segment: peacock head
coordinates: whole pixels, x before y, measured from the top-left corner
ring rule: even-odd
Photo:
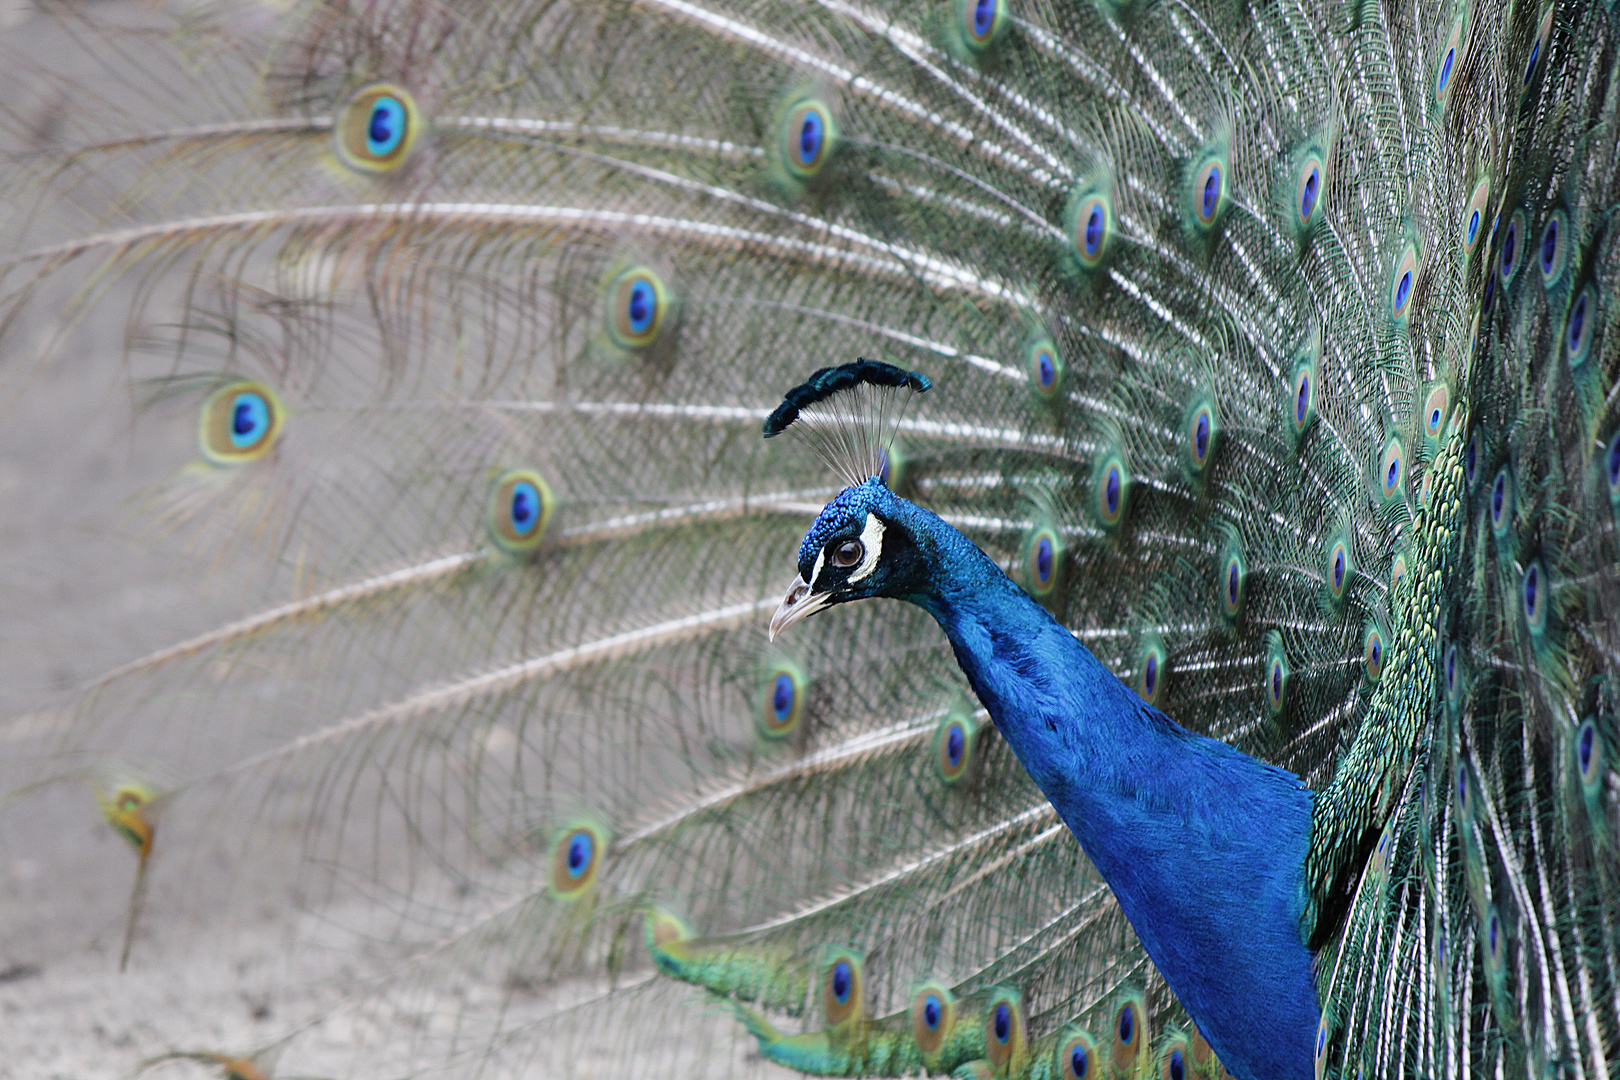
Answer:
[[[916,508],[890,491],[879,478],[873,477],[860,484],[845,489],[823,509],[800,545],[798,578],[792,582],[770,622],[769,635],[773,640],[787,627],[826,608],[846,602],[874,597],[903,597],[918,594],[926,585],[928,567],[908,522]]]
[[[835,604],[878,596],[898,597],[915,596],[926,583],[927,568],[911,526],[919,510],[889,490],[883,478],[893,438],[910,397],[930,389],[927,377],[884,363],[862,359],[849,364],[817,370],[806,382],[788,391],[781,405],[765,420],[764,433],[767,440],[792,427],[851,485],[825,506],[801,543],[798,575],[769,623],[772,639],[792,624]]]

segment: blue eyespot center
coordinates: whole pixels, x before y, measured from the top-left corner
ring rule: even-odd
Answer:
[[[925,999],[922,1013],[924,1022],[930,1031],[938,1030],[943,1017],[942,1002],[938,996],[930,994]]]
[[[1282,700],[1283,684],[1283,671],[1280,663],[1274,660],[1271,666],[1270,679],[1270,693],[1273,705],[1279,704]]]
[[[1054,555],[1052,541],[1048,536],[1043,536],[1038,539],[1036,546],[1036,571],[1039,582],[1044,585],[1050,582],[1054,566]]]
[[[1611,438],[1608,448],[1606,463],[1607,480],[1611,490],[1611,496],[1616,494],[1616,489],[1620,489],[1620,432]]]
[[[1011,1034],[1011,1017],[1010,1010],[1007,1004],[1003,1003],[997,1005],[993,1017],[993,1032],[998,1042],[1004,1044],[1009,1041]]]
[[[997,0],[977,0],[973,12],[973,32],[974,36],[981,39],[987,36],[993,26]]]
[[[1134,1009],[1127,1005],[1119,1012],[1117,1028],[1120,1042],[1128,1046],[1134,1039],[1136,1026]]]
[[[1568,349],[1571,355],[1577,356],[1582,353],[1585,345],[1584,336],[1588,303],[1587,294],[1583,292],[1577,299],[1570,315],[1568,334]]]
[[[1343,586],[1345,573],[1345,554],[1342,548],[1334,551],[1331,574],[1333,587],[1335,592]]]
[[[1296,391],[1295,410],[1295,425],[1303,424],[1308,414],[1310,402],[1310,378],[1308,374],[1302,373],[1299,377]]]
[[[1471,213],[1466,228],[1466,238],[1468,245],[1472,246],[1477,238],[1481,222],[1481,213],[1478,209],[1474,209]]]
[[[577,879],[583,875],[591,863],[594,845],[590,834],[586,832],[577,832],[569,841],[566,857],[566,869],[570,877]]]
[[[1311,217],[1316,206],[1320,182],[1320,170],[1312,165],[1307,175],[1303,185],[1300,203],[1300,216],[1303,221],[1308,221]]]
[[[1494,524],[1500,524],[1502,520],[1506,501],[1506,473],[1498,473],[1492,489],[1492,496],[1491,511]]]
[[[406,112],[402,103],[393,96],[383,95],[374,102],[366,130],[367,151],[374,156],[385,157],[399,147],[406,133]]]
[[[1395,307],[1397,314],[1403,311],[1410,296],[1412,281],[1412,275],[1410,271],[1406,271],[1401,276],[1396,287],[1395,298]]]
[[[831,977],[831,986],[834,997],[839,1004],[848,1004],[852,988],[852,972],[849,964],[844,961],[839,961],[834,965]]]
[[[1198,416],[1195,424],[1194,439],[1194,450],[1196,459],[1201,462],[1207,455],[1209,446],[1210,426],[1210,416],[1202,411]]]
[[[1235,605],[1238,599],[1240,580],[1239,566],[1234,562],[1228,565],[1226,588],[1227,592],[1227,600],[1229,606]]]
[[[1056,366],[1054,358],[1050,352],[1043,349],[1038,352],[1037,357],[1038,377],[1042,388],[1049,388],[1054,384],[1056,377]]]
[[[1078,1044],[1073,1047],[1070,1057],[1070,1069],[1073,1080],[1086,1080],[1089,1064],[1089,1057],[1084,1046]]]
[[[1441,67],[1438,90],[1442,95],[1448,86],[1454,64],[1456,51],[1454,47],[1446,52]]]
[[[1093,204],[1087,216],[1084,237],[1085,252],[1089,256],[1095,256],[1100,249],[1103,237],[1104,219],[1102,208],[1099,204]]]
[[[1496,954],[1498,950],[1500,929],[1499,919],[1497,915],[1493,913],[1489,922],[1489,947],[1492,954]]]
[[[1538,38],[1533,45],[1524,76],[1524,82],[1527,86],[1533,77],[1539,58],[1539,54],[1541,50],[1541,40]]]
[[[788,673],[778,673],[774,680],[772,698],[772,710],[777,722],[783,722],[787,720],[792,710],[795,694],[793,679]]]
[[[1544,233],[1541,246],[1541,265],[1543,273],[1550,275],[1553,271],[1557,248],[1559,232],[1557,218],[1549,220]]]
[[[1185,1080],[1185,1067],[1181,1050],[1176,1050],[1171,1053],[1168,1065],[1168,1073],[1170,1080]]]
[[[798,136],[798,150],[800,164],[806,166],[814,165],[821,152],[824,134],[824,124],[820,115],[814,110],[805,111],[802,119]]]
[[[234,448],[242,449],[252,446],[261,440],[270,426],[270,411],[268,403],[261,394],[245,391],[235,396],[232,405],[230,428],[230,439]]]
[[[1158,668],[1158,658],[1150,655],[1146,660],[1143,680],[1145,689],[1150,697],[1154,690],[1157,680]]]
[[[1517,231],[1517,222],[1512,222],[1509,226],[1503,241],[1501,261],[1502,271],[1505,276],[1511,274],[1515,262]]]
[[[960,767],[963,759],[965,748],[965,732],[960,724],[955,724],[948,730],[946,741],[946,747],[947,761],[952,768]]]
[[[1201,217],[1206,223],[1213,218],[1217,208],[1221,191],[1221,171],[1219,166],[1210,166],[1206,175],[1202,188],[1200,210]]]
[[[1325,1052],[1326,1032],[1325,1024],[1319,1028],[1317,1048],[1316,1049],[1316,1056],[1320,1057]]]
[[[637,279],[630,286],[627,304],[627,314],[631,331],[636,334],[645,333],[651,325],[657,312],[657,300],[656,291],[647,279]]]
[[[1385,485],[1386,489],[1392,489],[1396,486],[1399,476],[1399,459],[1390,461],[1385,478]]]
[[[1107,472],[1105,480],[1105,503],[1107,511],[1110,515],[1118,512],[1120,500],[1120,473],[1116,467],[1110,467]]]
[[[534,530],[540,519],[541,497],[535,485],[526,481],[521,481],[512,488],[511,503],[511,523],[514,531],[520,535],[526,535]]]
[[[1523,588],[1525,609],[1527,618],[1532,622],[1536,621],[1539,611],[1538,606],[1539,594],[1539,568],[1532,564],[1525,572]]]
[[[1454,693],[1456,685],[1457,663],[1457,651],[1454,643],[1447,648],[1444,661],[1444,674],[1446,686],[1446,692],[1449,696]]]
[[[1584,776],[1589,773],[1591,767],[1595,742],[1595,728],[1590,724],[1586,724],[1580,734],[1578,744],[1578,761],[1580,770]]]

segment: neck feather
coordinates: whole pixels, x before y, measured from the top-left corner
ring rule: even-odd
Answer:
[[[1216,741],[1187,731],[1139,698],[966,538],[927,510],[907,506],[912,533],[936,572],[928,590],[905,598],[929,611],[942,626],[968,679],[996,725],[1113,890],[1150,956],[1227,1067],[1239,1076],[1304,1077],[1313,1074],[1313,1045],[1319,1020],[1312,956],[1306,946],[1304,870],[1312,796],[1295,776]]]

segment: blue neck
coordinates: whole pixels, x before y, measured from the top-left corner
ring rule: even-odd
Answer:
[[[932,614],[947,634],[959,663],[994,722],[1110,886],[1150,957],[1228,1069],[1239,1077],[1310,1077],[1319,1016],[1312,961],[1301,922],[1306,902],[1305,868],[1312,795],[1295,776],[1214,740],[1187,731],[1141,700],[967,539],[927,510],[903,502],[907,523],[930,565],[941,569],[928,592],[904,597]]]

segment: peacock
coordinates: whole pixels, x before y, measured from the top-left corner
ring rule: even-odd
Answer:
[[[914,1076],[1032,1080],[1509,1077],[1603,1080],[1620,1068],[1620,260],[1611,219],[1620,202],[1620,10],[1593,0],[521,0],[234,0],[153,6],[48,6],[7,29],[0,260],[1,493],[11,517],[0,768],[5,1065],[21,1076]]]

